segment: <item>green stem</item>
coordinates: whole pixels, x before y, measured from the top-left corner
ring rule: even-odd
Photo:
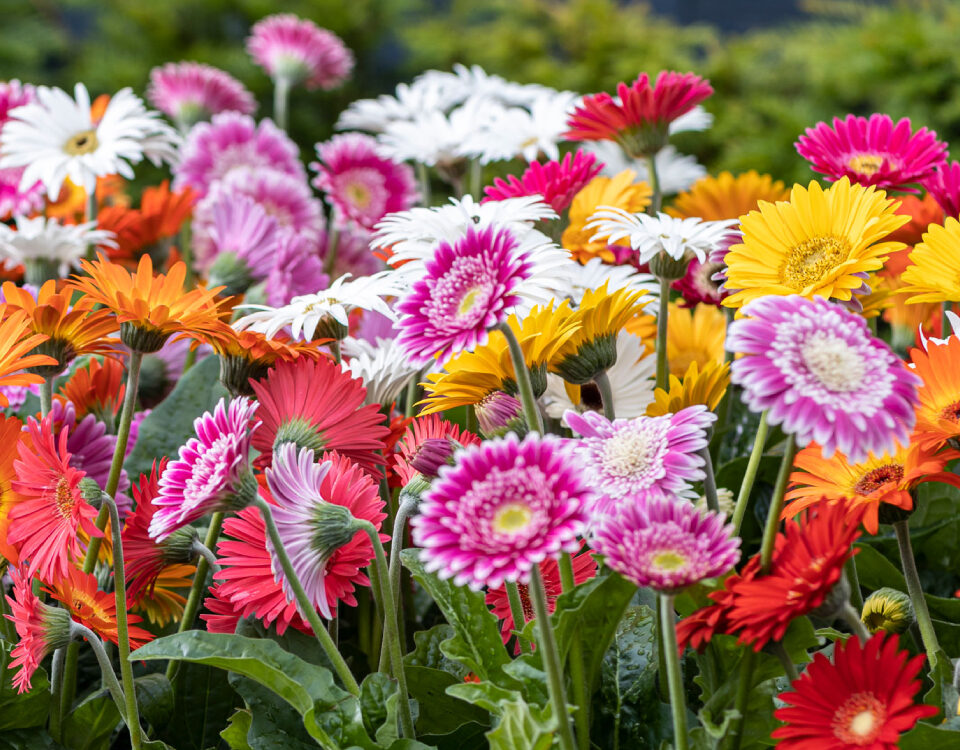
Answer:
[[[859,613],[849,602],[845,602],[840,611],[840,616],[843,620],[860,639],[862,643],[866,643],[870,639],[870,634],[865,625],[862,621]]]
[[[524,630],[526,623],[522,602],[517,583],[507,581],[504,584],[507,595],[512,620],[513,618],[514,630],[518,633]],[[529,653],[531,649],[523,638],[517,635],[517,644],[521,653]]]
[[[355,696],[359,696],[359,686],[345,661],[330,638],[325,626],[308,597],[292,566],[275,523],[270,505],[262,497],[257,497],[254,503],[261,513],[274,548],[274,553],[279,561],[289,584],[294,593],[300,614],[308,621],[321,647],[348,691]]]
[[[546,592],[538,565],[534,565],[531,571],[531,581],[529,589],[537,622],[537,629],[539,633],[539,648],[547,674],[549,694],[557,724],[561,750],[576,750],[576,744],[568,713],[561,665],[553,630],[549,615]]]
[[[851,593],[851,602],[854,608],[858,611],[862,611],[864,602],[860,586],[856,563],[856,556],[851,556],[844,565],[844,572],[847,578]]]
[[[655,154],[645,156],[648,172],[648,176],[652,190],[651,204],[648,208],[648,213],[655,217],[660,210],[662,205],[662,195],[659,177],[655,159]]]
[[[291,88],[290,82],[286,77],[280,76],[274,82],[274,118],[278,127],[285,131],[288,129],[288,104],[290,88]]]
[[[186,272],[184,282],[185,287],[189,289],[193,287],[195,279],[193,264],[192,242],[191,235],[191,221],[185,220],[179,229],[178,246],[180,257],[186,268]],[[184,372],[189,368],[185,363]]]
[[[53,380],[57,377],[54,375],[46,379],[39,385],[39,393],[41,409],[41,418],[46,417],[49,413],[52,407]]]
[[[407,418],[414,416],[414,411],[418,396],[420,374],[418,371],[408,382],[405,391],[404,416]]]
[[[479,158],[477,158],[471,161],[469,177],[469,193],[479,202],[481,199],[482,180],[483,168]]]
[[[520,345],[513,331],[508,324],[504,323],[500,327],[507,341],[518,387],[525,419],[530,430],[543,434],[544,430],[542,419],[534,396],[529,373]]]
[[[430,206],[431,202],[431,193],[429,173],[428,167],[424,164],[416,161],[415,165],[416,173],[419,186],[421,204],[424,206]]]
[[[949,301],[942,301],[941,318],[941,327],[940,334],[941,338],[948,338],[950,331],[950,326],[947,314],[951,309],[952,303]]]
[[[103,503],[107,506],[111,521],[114,569],[114,581],[116,609],[118,653],[126,706],[127,725],[130,731],[132,749],[139,750],[142,743],[141,729],[132,666],[129,657],[130,653],[124,560],[119,513],[115,502],[110,495],[104,494],[102,498]]]
[[[399,603],[401,599],[401,591],[400,593],[402,567],[400,554],[403,548],[404,534],[406,523],[409,518],[416,510],[416,500],[405,498],[398,507],[393,526],[389,564],[389,570],[387,579],[394,601]],[[385,641],[381,644],[380,664],[385,663],[387,645]]]
[[[195,539],[192,546],[192,551],[206,561],[208,570],[215,574],[221,570],[221,566],[218,564],[216,556],[212,550],[204,543],[199,541],[199,539]]]
[[[66,716],[69,712],[73,703],[76,691],[76,686],[78,667],[79,643],[75,642],[71,642],[67,647],[63,670],[62,687],[60,697],[60,712],[61,716]]]
[[[83,638],[89,643],[96,657],[102,673],[104,683],[131,732],[131,741],[134,733],[129,723],[129,718],[126,712],[126,704],[124,694],[108,657],[98,636],[89,629],[77,622],[72,620],[70,626],[71,635],[75,638]]]
[[[342,361],[341,344],[340,339],[335,339],[330,342],[330,347],[335,363],[339,365]]]
[[[195,348],[191,348],[187,353],[186,358],[185,356],[181,377],[186,374],[195,363],[197,355],[197,351]]]
[[[479,434],[478,425],[478,421],[475,408],[472,404],[465,407],[465,417],[464,426],[466,431],[475,435]]]
[[[572,686],[577,707],[574,717],[576,728],[576,736],[579,750],[590,750],[590,705],[585,674],[583,650],[583,646],[580,636],[580,630],[578,625],[570,644],[569,661]],[[560,558],[559,563],[562,591],[566,593],[573,590],[576,584],[572,558],[571,553],[563,552]]]
[[[927,656],[929,666],[932,672],[938,663],[937,655],[940,648],[923,592],[912,547],[907,519],[893,523],[893,528],[895,532],[900,552],[902,567],[906,581],[909,594],[914,607],[916,620]]]
[[[780,518],[784,503],[784,496],[797,448],[795,435],[791,434],[787,439],[783,456],[774,488],[764,530],[760,555],[761,569],[764,574],[769,572],[772,561],[776,537],[780,524]]]
[[[2,583],[0,583],[0,635],[5,640],[11,643],[17,642],[17,636],[14,624],[8,617],[11,613],[8,607]],[[0,582],[5,573],[5,566],[0,566]]]
[[[335,264],[339,242],[339,232],[336,223],[337,217],[335,213],[331,217],[330,225],[328,225],[326,253],[324,259],[323,271],[330,277],[330,281],[333,281],[333,272]]]
[[[686,723],[686,712],[678,650],[674,604],[674,598],[672,594],[661,593],[661,630],[665,653],[672,719],[674,732],[674,750],[687,750],[688,746]]]
[[[768,431],[767,414],[765,410],[761,415],[747,467],[743,478],[733,514],[732,522],[734,533],[739,534],[742,523],[759,467]]]
[[[666,389],[668,385],[669,368],[667,348],[668,313],[671,281],[664,277],[659,278],[660,292],[659,312],[657,316],[656,363],[656,388]]]
[[[796,666],[786,650],[782,642],[778,641],[771,642],[770,647],[774,654],[779,660],[789,681],[792,683],[798,679],[799,675],[797,671]]]
[[[719,514],[719,502],[712,459],[708,445],[702,448],[698,453],[704,461],[704,469],[705,477],[703,481],[704,492],[708,509]]]
[[[98,205],[96,194],[96,189],[94,186],[94,190],[86,195],[86,222],[93,222],[97,221]],[[97,246],[94,242],[87,246],[86,255],[87,260],[93,261],[96,260]]]
[[[66,647],[60,647],[54,653],[52,662],[50,683],[51,687],[51,694],[49,724],[49,733],[57,742],[61,742],[61,728],[62,724],[61,701],[63,681],[63,670],[66,651]]]
[[[593,379],[597,386],[601,396],[604,417],[612,422],[615,418],[614,398],[609,378],[606,371],[602,371]]]
[[[746,718],[746,711],[755,668],[757,660],[757,654],[749,645],[745,650],[739,669],[739,679],[735,698],[734,709],[738,712],[738,716],[731,725],[732,734],[730,750],[739,750]]]

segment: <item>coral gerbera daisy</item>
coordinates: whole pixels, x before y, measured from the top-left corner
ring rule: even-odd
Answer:
[[[960,338],[953,334],[943,344],[930,344],[925,352],[921,347],[910,351],[912,370],[923,380],[918,392],[919,403],[916,409],[917,420],[913,440],[925,450],[933,452],[948,442],[956,448],[960,437]]]
[[[699,218],[706,221],[713,221],[735,219],[757,208],[760,201],[771,202],[786,200],[789,194],[782,181],[775,180],[769,175],[751,170],[736,176],[726,171],[714,176],[705,176],[692,185],[689,190],[680,193],[674,198],[672,206],[665,208],[667,214],[680,218]]]
[[[71,456],[70,465],[79,470],[102,487],[106,486],[116,445],[117,436],[108,432],[107,424],[91,413],[78,419],[73,404],[55,400],[49,412],[52,422],[55,440],[59,440],[59,432],[66,432],[68,436],[66,448]],[[126,471],[121,469],[117,489],[118,493],[125,493],[130,485]],[[129,505],[129,500],[125,495],[119,494],[115,497],[122,518]]]
[[[913,703],[914,698],[922,686],[918,676],[925,659],[923,655],[910,657],[907,651],[899,651],[899,637],[876,634],[864,645],[856,637],[835,643],[832,660],[818,652],[800,678],[792,682],[793,691],[780,694],[779,698],[788,705],[775,711],[774,716],[787,724],[774,730],[771,735],[782,750],[857,750],[868,747],[872,750],[897,750],[901,734],[912,728],[919,720],[935,716],[939,710],[936,706]]]
[[[562,161],[553,160],[542,164],[535,161],[531,163],[519,178],[513,175],[508,175],[507,180],[496,178],[493,185],[485,188],[486,200],[501,200],[512,197],[529,196],[537,195],[542,197],[558,214],[570,206],[575,197],[600,171],[603,167],[592,153],[581,150],[566,154]]]
[[[866,274],[879,269],[888,255],[904,247],[902,243],[882,241],[888,234],[909,221],[909,217],[895,214],[897,203],[875,188],[852,185],[847,178],[842,178],[825,191],[814,181],[807,188],[794,184],[789,201],[772,203],[761,201],[758,209],[741,218],[742,244],[734,245],[724,258],[728,267],[726,287],[736,292],[722,302],[725,307],[740,307],[752,300],[767,295],[799,294],[805,297],[820,296],[846,301],[864,289]]]
[[[915,422],[914,407],[917,402],[917,387],[921,382],[883,341],[872,336],[863,318],[821,297],[814,298],[769,296],[752,301],[742,312],[747,318],[734,321],[728,329],[727,349],[742,355],[732,362],[732,382],[742,386],[744,402],[754,411],[766,411],[769,424],[779,424],[803,446],[814,440],[822,446],[825,457],[838,450],[855,463],[865,459],[869,451],[878,454],[895,451],[897,442],[905,445]]]
[[[99,229],[110,231],[115,235],[116,249],[106,248],[107,255],[113,260],[134,263],[142,252],[165,252],[167,248],[161,244],[177,235],[184,221],[192,214],[195,195],[189,187],[171,192],[168,179],[158,185],[146,187],[141,195],[140,206],[136,209],[119,204],[102,207],[96,216]]]
[[[895,123],[887,114],[874,113],[869,119],[850,115],[843,119],[834,118],[832,127],[825,122],[821,122],[800,136],[795,146],[799,154],[810,162],[813,170],[826,175],[828,179],[835,180],[845,176],[855,183],[887,189],[909,190],[908,185],[920,182],[931,176],[936,168],[944,164],[947,154],[947,144],[936,140],[936,132],[921,128],[913,133],[909,118],[903,118]]]
[[[637,174],[631,170],[625,170],[612,177],[596,176],[573,197],[568,214],[569,222],[561,237],[561,244],[578,260],[585,262],[594,257],[599,257],[610,264],[615,261],[614,253],[605,240],[594,239],[594,231],[585,227],[600,206],[616,207],[629,212],[641,212],[650,204],[652,190],[646,182],[634,182]]]
[[[177,63],[171,62],[150,71],[150,83],[147,90],[147,99],[158,109],[174,119],[183,130],[222,111],[234,111],[250,115],[256,108],[256,101],[250,92],[236,79],[224,71],[203,63],[185,61]]]
[[[338,36],[330,31],[319,27],[310,20],[299,18],[292,14],[275,14],[262,19],[253,26],[247,41],[247,49],[256,64],[265,69],[272,79],[285,81],[288,86],[304,83],[308,89],[320,88],[330,90],[342,84],[350,74],[354,64],[353,55]]]
[[[419,513],[411,521],[414,544],[421,548],[421,557],[427,570],[476,590],[486,586],[495,588],[506,582],[528,583],[533,566],[545,560],[557,558],[562,551],[575,552],[580,546],[577,539],[587,519],[586,506],[590,491],[580,469],[563,440],[554,436],[530,434],[521,442],[513,435],[488,441],[457,453],[455,466],[445,466],[422,497]]]
[[[904,271],[901,278],[906,285],[902,291],[911,295],[907,300],[908,304],[931,302],[960,301],[960,227],[960,223],[955,217],[949,216],[943,226],[930,225],[927,232],[923,234],[923,241],[915,246],[909,255],[910,264]]]
[[[301,448],[308,447],[318,456],[325,451],[334,451],[355,462],[369,472],[377,474],[385,459],[382,454],[389,430],[384,424],[384,418],[375,404],[364,405],[365,388],[347,372],[327,358],[314,361],[301,357],[292,362],[278,362],[265,378],[251,383],[259,403],[257,415],[262,424],[253,435],[253,447],[261,452],[254,464],[259,468],[269,466],[275,449],[284,443],[291,442]]]

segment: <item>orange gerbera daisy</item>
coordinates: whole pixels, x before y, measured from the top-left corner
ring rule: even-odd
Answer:
[[[731,172],[722,172],[715,177],[707,176],[700,179],[688,190],[677,195],[671,207],[666,207],[666,213],[677,218],[697,217],[707,221],[714,221],[735,219],[756,209],[759,201],[775,202],[785,200],[789,193],[782,181],[775,180],[769,175],[750,170],[735,177]]]
[[[188,187],[178,191],[171,191],[167,180],[159,185],[146,188],[143,192],[139,209],[132,209],[121,206],[111,206],[101,211],[97,218],[99,228],[112,231],[116,236],[117,248],[106,250],[110,259],[119,262],[135,261],[142,252],[158,249],[159,242],[175,236],[192,211],[196,194]]]
[[[646,182],[633,183],[637,174],[631,170],[625,170],[612,178],[601,176],[593,178],[574,198],[569,209],[569,224],[563,233],[561,243],[574,257],[584,262],[597,255],[609,263],[615,261],[614,254],[605,240],[592,240],[596,230],[586,228],[587,223],[600,206],[616,207],[632,213],[641,212],[650,204],[652,190]]]
[[[39,384],[44,382],[44,378],[34,372],[23,372],[29,368],[35,368],[58,364],[56,360],[45,354],[27,354],[47,340],[47,335],[31,333],[31,324],[26,312],[19,309],[7,314],[6,305],[0,304],[0,385],[6,386]],[[6,407],[9,403],[5,395],[0,392],[0,406]]]
[[[81,420],[88,414],[94,414],[97,419],[109,425],[113,424],[122,404],[125,392],[124,375],[124,366],[119,360],[108,358],[101,360],[92,357],[85,365],[76,369],[64,385],[60,386],[60,393],[54,397],[64,403],[69,402],[74,405],[77,421]]]
[[[28,317],[33,333],[49,337],[37,346],[35,352],[48,355],[57,361],[53,364],[32,369],[43,377],[50,377],[60,372],[78,356],[97,354],[116,354],[118,340],[109,336],[117,327],[116,317],[107,309],[94,310],[94,302],[88,298],[82,298],[71,305],[72,292],[68,290],[56,292],[56,281],[48,280],[40,288],[36,298],[28,291],[10,282],[3,283],[2,292],[7,302],[6,314],[21,309]]]
[[[878,457],[872,454],[862,463],[852,464],[839,452],[829,459],[823,458],[821,446],[812,444],[797,453],[793,465],[802,471],[794,471],[790,477],[792,488],[786,495],[787,504],[782,513],[783,518],[792,517],[804,509],[818,504],[846,500],[845,507],[852,513],[863,513],[862,524],[870,534],[878,534],[880,506],[886,504],[909,512],[913,507],[911,490],[922,482],[937,481],[960,487],[960,477],[944,470],[948,462],[960,457],[960,452],[948,450],[933,455],[916,444],[898,450],[895,454]]]
[[[94,302],[104,305],[116,314],[120,324],[121,340],[134,351],[146,353],[158,351],[172,334],[186,334],[194,337],[204,334],[223,335],[228,326],[221,319],[223,302],[215,298],[223,287],[208,289],[201,286],[188,291],[183,288],[187,267],[182,263],[175,263],[167,274],[154,274],[150,255],[141,256],[136,272],[132,273],[121,266],[107,261],[100,255],[98,262],[80,261],[86,276],[75,275],[68,288],[82,292]]]
[[[16,548],[8,542],[9,524],[9,511],[22,499],[13,490],[12,483],[16,476],[13,465],[17,455],[17,451],[21,433],[22,423],[17,418],[0,415],[0,560],[5,560],[13,566],[19,565],[19,555]]]
[[[931,224],[942,224],[944,220],[944,212],[931,194],[928,193],[921,199],[909,194],[898,196],[900,204],[894,213],[910,216],[910,221],[889,235],[887,240],[902,242],[910,247],[921,242],[923,235]],[[889,259],[886,266],[890,265]]]
[[[935,450],[950,440],[952,447],[960,447],[957,441],[960,436],[960,338],[952,335],[945,344],[930,343],[928,351],[918,348],[911,350],[911,362],[917,375],[922,378],[923,384],[918,391],[919,403],[916,409],[917,420],[914,430],[913,440],[926,450]]]
[[[87,209],[87,194],[83,188],[74,184],[70,179],[66,177],[56,202],[48,203],[44,212],[48,218],[57,218],[69,223],[85,220]],[[117,205],[125,205],[129,203],[129,199],[123,191],[126,183],[120,175],[108,175],[97,178],[96,195],[98,209],[108,206]]]

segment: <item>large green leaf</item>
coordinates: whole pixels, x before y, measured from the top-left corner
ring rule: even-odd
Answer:
[[[487,733],[490,750],[547,750],[553,743],[554,722],[544,723],[533,716],[530,706],[521,700],[503,702],[500,713],[500,722],[497,728]]]
[[[123,720],[111,696],[105,691],[101,691],[88,697],[68,714],[63,723],[62,743],[71,750],[106,750],[110,745],[111,736]]]
[[[0,750],[57,750],[63,746],[56,744],[44,728],[33,727],[35,728],[7,730],[0,732]]]
[[[230,683],[236,692],[242,697],[250,712],[251,720],[245,739],[250,750],[274,750],[280,748],[287,750],[316,750],[317,744],[305,729],[301,717],[293,707],[267,688],[252,680],[235,674],[230,674]]]
[[[486,711],[448,694],[445,690],[450,686],[463,684],[463,680],[445,671],[428,667],[408,665],[405,670],[410,697],[418,701],[419,713],[416,725],[417,735],[444,735],[455,731],[464,724],[472,722],[482,725],[488,724],[488,715]]]
[[[166,725],[174,711],[175,698],[171,683],[163,673],[152,673],[136,678],[135,683],[139,713],[144,721],[156,727]]]
[[[34,672],[31,682],[32,686],[29,692],[19,694],[11,683],[17,671],[7,668],[10,658],[9,653],[13,645],[0,641],[0,692],[0,731],[19,729],[27,729],[46,725],[49,712],[50,695],[49,682],[44,668],[39,668]]]
[[[858,575],[861,585],[869,589],[875,590],[886,586],[907,592],[906,582],[899,568],[878,551],[868,544],[859,543],[855,546],[860,550],[856,557]],[[925,594],[925,598],[932,615],[953,622],[960,622],[960,599],[938,597]]]
[[[930,724],[918,723],[915,728],[901,736],[898,745],[901,750],[955,750],[960,747],[960,728],[955,727],[951,729],[941,728]]]
[[[186,662],[179,665],[177,674],[172,717],[162,728],[157,728],[156,734],[159,739],[180,750],[205,750],[218,744],[220,731],[226,726],[229,718],[240,704],[240,700],[229,684],[225,673],[210,666]]]

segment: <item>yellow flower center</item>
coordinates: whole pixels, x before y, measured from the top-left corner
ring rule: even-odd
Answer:
[[[889,483],[899,484],[902,480],[904,475],[904,469],[902,465],[896,464],[888,464],[876,468],[863,475],[854,486],[854,491],[860,495],[869,495]]]
[[[458,315],[462,316],[468,314],[473,307],[481,290],[479,287],[473,287],[464,295],[457,309]]]
[[[371,200],[371,193],[367,188],[360,184],[356,183],[352,183],[345,187],[345,193],[351,202],[361,208],[366,208],[369,204]]]
[[[98,146],[98,140],[95,129],[83,131],[74,134],[68,138],[63,147],[65,152],[72,156],[82,155],[94,152]]]
[[[804,362],[810,372],[827,390],[835,392],[850,392],[859,389],[866,371],[865,363],[858,352],[850,348],[845,341],[826,332],[816,332],[807,338],[802,347],[801,351]]]
[[[798,291],[819,281],[849,255],[849,244],[844,238],[832,236],[811,237],[792,248],[780,270],[780,279],[782,283]]]
[[[495,532],[506,534],[516,534],[524,530],[530,522],[533,515],[529,507],[522,503],[507,503],[498,509],[494,516],[492,525]]]
[[[652,557],[652,564],[663,571],[673,572],[679,569],[687,563],[686,558],[678,552],[670,550],[658,553]]]
[[[838,708],[833,717],[832,728],[835,737],[844,743],[857,746],[872,745],[883,729],[887,711],[886,705],[871,692],[860,692],[852,695]]]
[[[882,166],[886,157],[880,154],[871,154],[859,154],[851,158],[848,162],[848,167],[854,171],[864,175],[870,176],[876,174]]]

